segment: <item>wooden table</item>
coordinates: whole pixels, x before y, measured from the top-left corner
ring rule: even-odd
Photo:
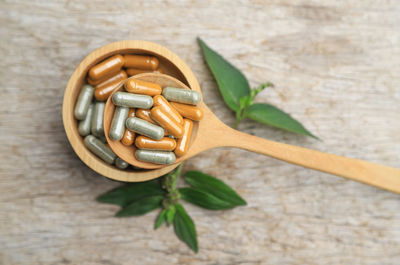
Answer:
[[[232,186],[247,200],[248,206],[228,211],[213,212],[184,204],[197,226],[200,251],[196,256],[174,236],[172,229],[165,227],[153,232],[154,212],[140,218],[117,219],[113,216],[117,207],[97,203],[94,197],[120,184],[104,178],[86,167],[74,153],[65,136],[61,118],[61,106],[64,89],[73,70],[90,51],[110,42],[125,39],[142,39],[159,43],[176,52],[193,70],[202,86],[205,101],[221,120],[230,125],[234,124],[234,116],[223,103],[215,82],[204,62],[195,38],[199,36],[244,72],[253,86],[270,79],[276,87],[261,92],[257,100],[270,102],[290,113],[323,140],[318,141],[246,121],[240,124],[239,129],[261,137],[398,167],[400,154],[400,5],[395,1],[301,1],[166,1],[27,1],[12,0],[0,2],[0,85],[0,264],[387,264],[400,264],[400,196],[358,183],[291,165],[241,150],[225,148],[202,154],[186,163],[185,170],[198,169],[218,177]]]

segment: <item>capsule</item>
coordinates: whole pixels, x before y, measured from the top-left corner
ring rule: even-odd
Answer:
[[[196,91],[188,89],[175,88],[171,87],[166,87],[165,89],[164,87],[162,94],[167,100],[186,104],[195,105],[201,101],[201,97],[199,93]]]
[[[174,151],[177,157],[178,156],[179,157],[184,155],[187,151],[189,146],[189,144],[191,137],[193,125],[193,123],[192,121],[188,119],[184,119],[184,123],[183,127],[184,129],[184,133],[182,137],[177,140],[177,145]]]
[[[176,142],[173,138],[165,137],[159,140],[154,140],[145,136],[138,136],[135,141],[135,144],[137,148],[142,149],[153,150],[168,151],[172,151],[174,150],[176,146]]]
[[[146,70],[156,70],[158,66],[159,62],[157,58],[152,56],[136,55],[124,55],[124,66],[127,68],[134,68]]]
[[[134,79],[130,78],[125,84],[125,90],[129,92],[138,94],[142,94],[150,96],[160,95],[162,91],[162,89],[160,85],[155,83],[143,81],[142,80]]]
[[[85,119],[90,103],[91,104],[93,96],[94,90],[93,86],[87,84],[82,87],[77,100],[74,111],[74,115],[77,120],[81,120]]]
[[[129,146],[133,144],[134,143],[135,133],[127,129],[125,129],[125,130],[122,140],[121,138],[121,143],[125,145],[125,146]],[[129,117],[135,117],[135,109],[130,109],[128,116]]]
[[[103,102],[96,102],[94,106],[94,110],[92,118],[91,127],[91,132],[94,136],[99,137],[104,137],[104,131],[103,122],[105,103]]]
[[[113,103],[118,106],[126,107],[131,108],[140,108],[147,109],[151,108],[153,104],[153,100],[152,97],[145,95],[141,95],[118,91],[118,92],[114,93],[112,97]]]
[[[117,156],[115,154],[111,149],[94,136],[93,135],[89,135],[84,138],[84,143],[87,148],[97,156],[107,163],[109,164],[113,164]]]
[[[170,115],[175,122],[179,124],[183,124],[183,119],[182,117],[177,110],[173,108],[170,104],[163,96],[159,95],[153,97],[153,105],[156,106],[160,106],[164,111]]]
[[[172,107],[177,110],[178,113],[184,117],[195,121],[200,121],[203,117],[204,113],[203,110],[195,106],[185,104],[174,102],[169,102]]]
[[[147,73],[158,73],[162,74],[163,72],[164,71],[160,68],[155,69],[157,70],[152,71],[139,69],[133,68],[129,68],[127,69],[126,70],[126,71],[129,76],[133,76],[138,74]]]
[[[126,78],[127,80],[127,75],[125,71],[122,70],[108,79],[99,84],[95,86],[95,91],[94,95],[97,101],[104,101],[108,99],[108,98],[114,90],[120,83],[120,82],[125,80]]]
[[[95,86],[96,86],[101,83],[106,81],[107,80],[111,78],[115,75],[119,73],[119,71],[114,71],[116,72],[112,72],[104,76],[100,79],[96,80],[91,79],[88,75],[87,80],[87,82],[92,85]]]
[[[120,169],[125,169],[130,165],[127,162],[118,157],[117,157],[115,161],[115,166]]]
[[[101,79],[106,76],[117,72],[121,69],[124,64],[124,57],[120,55],[115,55],[92,67],[89,71],[89,77],[94,81]]]
[[[109,137],[113,140],[117,141],[121,140],[124,134],[125,128],[125,122],[128,116],[129,112],[129,108],[125,107],[117,107],[114,113],[113,118],[109,132]]]
[[[136,117],[140,118],[141,119],[145,120],[153,124],[156,124],[156,122],[152,120],[151,115],[151,111],[147,109],[137,109],[136,112]]]
[[[144,150],[138,149],[135,154],[137,159],[141,161],[154,163],[157,164],[172,164],[176,161],[176,157],[174,153],[169,151],[164,151]]]
[[[85,119],[79,122],[78,131],[81,136],[86,136],[90,134],[91,130],[91,122],[93,114],[94,104],[90,104]]]
[[[181,136],[184,134],[182,125],[173,120],[172,117],[159,106],[157,106],[151,109],[151,118],[154,120],[166,130],[173,136],[177,138],[183,137]]]
[[[136,133],[144,135],[156,140],[160,140],[164,135],[164,129],[161,127],[157,125],[152,124],[144,120],[135,117],[131,117],[126,120],[126,127],[130,130],[136,132]]]

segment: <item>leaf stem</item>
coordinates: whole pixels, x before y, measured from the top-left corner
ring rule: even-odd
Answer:
[[[163,200],[163,207],[168,210],[169,209],[175,205],[180,198],[180,196],[179,192],[176,187],[178,177],[180,176],[183,164],[182,162],[176,169],[170,172],[163,177],[162,182],[162,186],[167,192]]]

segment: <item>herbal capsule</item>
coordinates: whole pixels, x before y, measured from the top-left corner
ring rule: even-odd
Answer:
[[[94,104],[90,104],[85,119],[79,122],[78,131],[81,136],[86,136],[90,134],[91,130],[91,122],[93,114]]]
[[[188,119],[184,119],[184,123],[183,127],[184,129],[184,133],[182,137],[177,140],[177,145],[174,152],[175,152],[176,156],[183,156],[187,152],[192,133],[193,123],[192,121]]]
[[[90,103],[91,104],[93,96],[94,90],[93,86],[87,84],[82,87],[77,100],[74,111],[74,115],[77,120],[81,120],[85,119]]]
[[[104,76],[100,79],[96,80],[91,79],[88,75],[87,80],[87,82],[92,85],[95,86],[96,86],[101,83],[104,82],[109,79],[115,75],[119,73],[118,69],[117,71],[113,72],[110,73]]]
[[[203,110],[195,106],[185,104],[174,102],[169,102],[172,107],[177,110],[178,113],[184,117],[195,121],[199,121],[203,118],[204,112],[203,114]]]
[[[152,56],[134,55],[124,55],[124,61],[125,59],[124,66],[127,68],[136,68],[146,70],[153,70],[157,69],[159,62],[157,58]]]
[[[159,140],[154,140],[145,136],[138,136],[135,141],[135,144],[137,148],[141,149],[167,151],[172,151],[176,148],[176,143],[174,139],[167,137],[165,137]]]
[[[151,119],[151,117],[150,110],[146,109],[137,109],[136,112],[136,117],[140,118],[141,119],[145,120],[153,124],[156,124],[156,122]]]
[[[129,108],[125,107],[116,107],[115,110],[113,118],[109,132],[109,136],[112,140],[116,140],[117,141],[121,140],[124,134],[125,128],[125,122],[128,116],[129,112]]]
[[[122,140],[121,138],[121,143],[125,145],[125,146],[129,146],[133,144],[135,136],[135,133],[127,129],[125,129],[125,130]],[[135,109],[130,109],[128,116],[129,117],[135,117]]]
[[[112,99],[114,104],[118,106],[121,106],[131,108],[140,108],[147,109],[151,108],[153,104],[153,100],[152,97],[145,95],[141,95],[118,91],[118,92],[114,93]]]
[[[108,99],[108,98],[114,90],[120,83],[122,81],[126,79],[127,79],[127,75],[125,71],[122,70],[108,79],[99,84],[95,86],[95,91],[94,95],[97,101],[104,101]]]
[[[104,136],[104,131],[103,122],[105,103],[103,102],[96,102],[94,106],[94,110],[92,118],[91,127],[91,132],[94,136],[99,137],[100,137]]]
[[[89,71],[89,77],[94,81],[98,80],[112,73],[114,73],[120,70],[124,64],[124,57],[120,55],[115,55],[92,67]]]
[[[135,154],[137,159],[141,161],[154,163],[157,164],[172,164],[176,161],[176,157],[174,153],[173,152],[165,151],[144,150],[138,149]]]
[[[84,138],[84,143],[87,148],[97,156],[107,163],[109,164],[113,164],[116,158],[116,156],[112,150],[98,139],[92,135],[89,135]]]
[[[168,100],[186,104],[195,105],[200,102],[201,98],[200,94],[196,91],[188,89],[175,88],[169,87],[167,87],[163,89],[162,95]]]
[[[177,138],[183,137],[181,136],[184,134],[182,125],[173,120],[172,117],[159,106],[152,108],[151,113],[151,118],[157,122],[159,124],[172,135]]]
[[[130,165],[127,162],[118,157],[117,157],[115,161],[115,166],[120,169],[125,169]]]
[[[141,94],[152,96],[159,95],[161,94],[162,90],[161,86],[158,84],[144,81],[136,79],[129,79],[125,84],[125,90],[132,93]]]
[[[177,110],[173,108],[170,104],[163,96],[159,95],[153,97],[154,106],[159,106],[166,112],[170,115],[175,122],[179,124],[183,124],[183,119],[182,117]]]
[[[135,117],[131,117],[126,120],[126,127],[130,130],[136,132],[136,133],[144,135],[156,140],[160,140],[164,135],[164,129],[161,127],[150,123],[144,120]]]
[[[129,76],[133,76],[139,74],[146,73],[150,73],[153,71],[139,69],[133,68],[129,68],[127,69],[126,70],[126,71]],[[163,72],[164,71],[160,68],[158,68],[152,73],[158,73],[162,74]]]

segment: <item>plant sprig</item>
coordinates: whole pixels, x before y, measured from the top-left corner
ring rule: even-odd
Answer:
[[[224,101],[229,108],[236,113],[236,120],[234,124],[235,129],[244,118],[249,118],[257,122],[282,129],[287,131],[312,137],[318,139],[317,137],[310,132],[300,123],[285,112],[270,104],[264,103],[254,103],[254,99],[257,94],[268,87],[273,87],[272,83],[268,82],[260,84],[257,88],[251,89],[248,80],[242,72],[209,47],[202,39],[198,38],[197,39],[203,53],[206,62],[215,78],[220,92]]]
[[[154,229],[161,227],[164,223],[168,226],[173,224],[175,233],[179,239],[187,244],[194,252],[198,252],[198,244],[195,224],[180,202],[181,199],[200,207],[210,210],[220,210],[231,209],[238,206],[246,205],[245,200],[238,195],[235,191],[222,181],[204,173],[197,171],[187,171],[184,175],[185,182],[190,185],[177,189],[177,183],[181,173],[182,163],[176,169],[158,179],[140,183],[126,184],[105,193],[97,198],[98,202],[113,204],[120,206],[121,208],[116,214],[117,217],[141,216],[156,209],[161,209],[154,223]]]

